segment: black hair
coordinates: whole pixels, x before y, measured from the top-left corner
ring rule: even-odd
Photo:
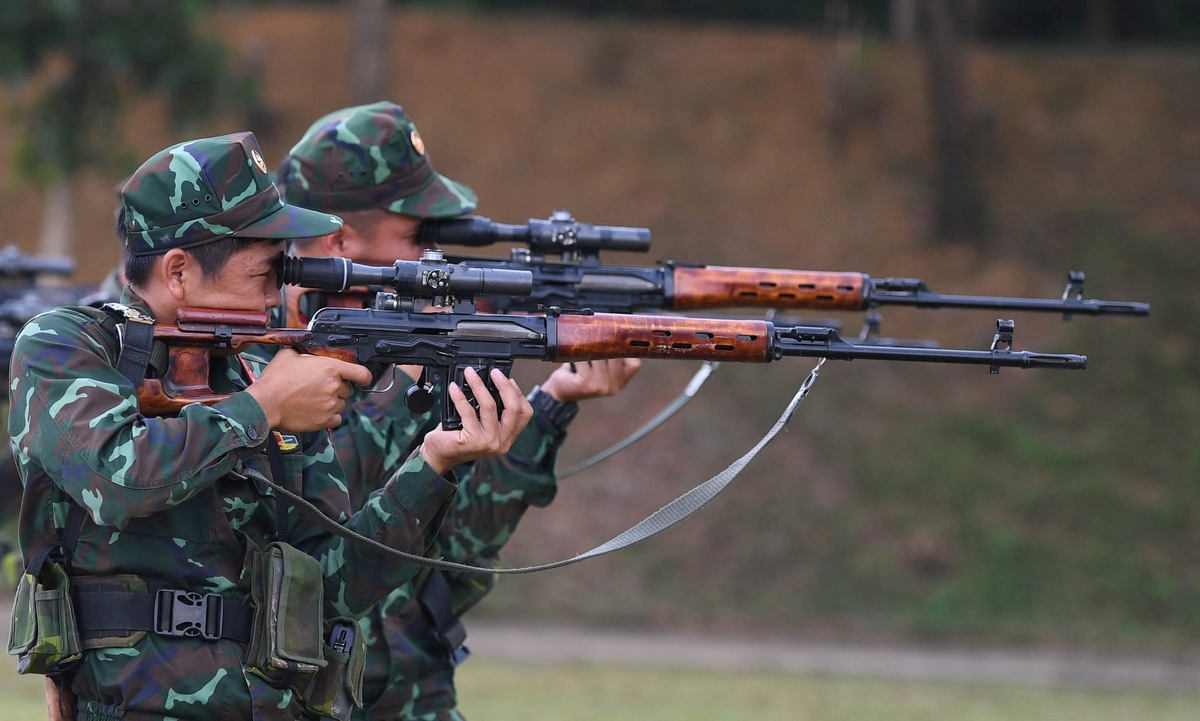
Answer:
[[[260,239],[235,236],[227,236],[219,239],[185,249],[196,261],[203,275],[210,278],[220,273],[233,255]],[[126,258],[124,265],[124,273],[127,282],[138,288],[145,287],[158,254],[138,256],[131,254]],[[116,232],[123,245],[127,245],[128,233],[125,227],[125,212],[123,208],[117,216]]]
[[[227,236],[217,240],[191,247],[186,249],[197,262],[203,275],[208,278],[213,277],[220,273],[232,256],[256,242],[260,242],[260,239],[237,236]]]
[[[130,253],[125,259],[123,269],[126,282],[138,287],[144,287],[149,277],[150,272],[155,260],[153,256],[137,256]],[[126,214],[123,205],[117,214],[115,231],[124,248],[128,248],[128,232],[125,226]]]

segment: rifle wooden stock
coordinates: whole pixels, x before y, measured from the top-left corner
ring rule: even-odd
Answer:
[[[696,267],[680,266],[673,269],[673,310],[697,310],[727,307],[804,308],[831,310],[861,310],[865,307],[864,294],[867,279],[862,273],[801,271],[795,270],[712,266]]]
[[[69,681],[61,677],[46,676],[45,681],[45,693],[47,708],[47,721],[73,721],[76,717],[76,699],[70,687]]]
[[[231,394],[213,392],[209,384],[211,356],[233,356],[256,344],[288,346],[302,352],[356,362],[353,350],[305,346],[313,337],[307,330],[269,328],[266,312],[188,308],[177,310],[175,324],[155,324],[154,339],[166,343],[168,361],[165,374],[160,378],[146,378],[138,387],[139,408],[143,415],[152,416],[172,414],[192,403],[211,405],[229,398]]]
[[[626,358],[668,358],[741,362],[767,362],[771,356],[772,336],[769,325],[764,321],[707,319],[666,316],[645,316],[612,314],[574,315],[564,314],[557,317],[554,361],[573,361]]]

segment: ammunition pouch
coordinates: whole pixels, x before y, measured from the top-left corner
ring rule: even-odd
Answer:
[[[365,641],[356,623],[349,619],[340,619],[333,624],[328,643],[323,648],[328,664],[315,675],[303,697],[306,707],[321,716],[343,721],[348,721],[354,707],[363,707],[361,690],[366,658]]]
[[[333,622],[328,644],[323,637],[323,574],[318,561],[288,544],[276,541],[254,556],[252,564],[251,595],[257,609],[247,656],[248,670],[274,686],[292,689],[310,712],[339,719],[349,718],[350,702],[361,706],[361,682],[365,658],[365,645],[354,621],[340,620]]]
[[[19,580],[11,618],[8,654],[18,657],[18,674],[53,674],[66,670],[82,657],[81,643],[71,596],[70,579],[60,558],[51,556],[52,549],[46,548],[36,554]]]

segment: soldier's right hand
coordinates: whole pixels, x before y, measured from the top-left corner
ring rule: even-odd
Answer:
[[[294,432],[304,432],[337,427],[341,422],[346,399],[351,393],[351,382],[366,386],[372,380],[370,371],[359,365],[331,358],[300,354],[291,348],[283,348],[278,352],[259,377],[246,391],[260,403],[271,427]]]
[[[473,408],[460,388],[454,382],[449,385],[448,392],[462,420],[462,428],[454,431],[443,430],[440,425],[423,438],[421,453],[428,465],[441,475],[457,465],[490,455],[506,453],[533,416],[532,408],[516,382],[497,369],[491,370],[491,379],[499,393],[503,407],[501,412],[476,369],[468,367],[463,374],[478,403],[478,412]]]

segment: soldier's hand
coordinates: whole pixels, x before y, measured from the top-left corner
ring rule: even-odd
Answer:
[[[477,414],[458,385],[451,382],[448,392],[462,421],[462,428],[454,431],[442,430],[440,426],[426,435],[421,446],[422,456],[435,471],[443,475],[454,466],[489,455],[506,453],[533,416],[532,408],[516,382],[497,369],[491,370],[491,379],[498,391],[503,405],[503,411],[499,413],[495,401],[482,379],[474,369],[468,367],[463,374],[480,407]]]
[[[246,391],[260,403],[271,427],[294,432],[305,432],[340,426],[346,398],[351,394],[351,382],[367,386],[371,381],[371,372],[362,366],[331,358],[300,354],[290,348],[282,348],[266,367],[261,375]]]
[[[639,358],[620,359],[580,362],[564,365],[555,370],[540,388],[560,402],[576,402],[592,398],[614,396],[627,385],[642,365]]]

